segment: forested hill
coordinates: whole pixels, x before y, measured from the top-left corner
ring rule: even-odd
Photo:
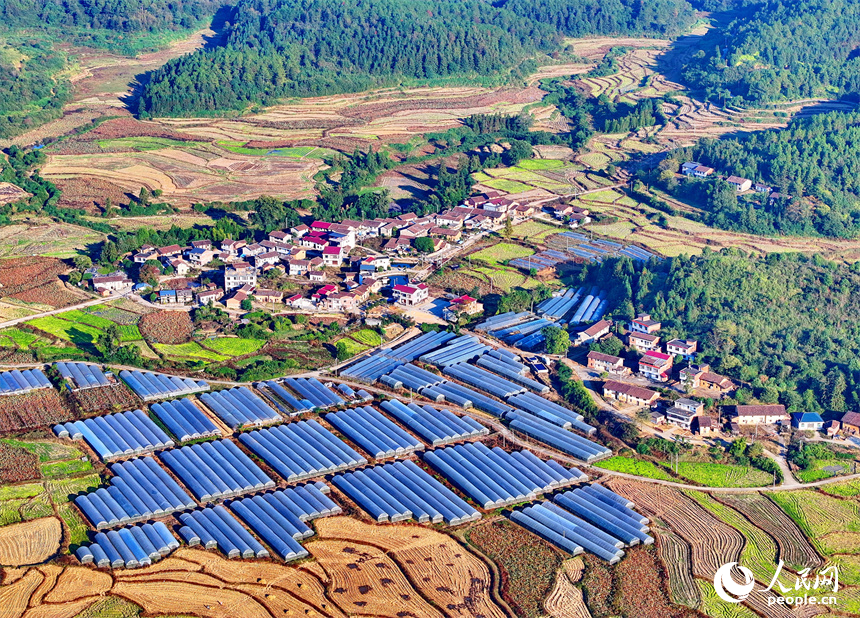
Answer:
[[[224,47],[202,51],[170,62],[152,76],[141,100],[141,112],[153,115],[198,114],[216,110],[244,108],[252,104],[271,104],[282,98],[348,92],[409,79],[425,80],[450,76],[488,76],[511,71],[522,75],[535,65],[526,60],[538,54],[560,50],[562,34],[664,34],[675,28],[683,28],[691,18],[691,9],[684,0],[529,0],[508,0],[511,9],[480,0],[368,0],[345,2],[338,0],[238,0],[233,26]],[[548,18],[557,11],[563,17],[561,21]]]
[[[860,229],[860,113],[832,113],[792,120],[786,128],[754,132],[739,137],[716,140],[703,140],[693,149],[692,158],[723,172],[766,182],[792,198],[774,201],[766,199],[746,200],[716,200],[711,205],[713,223],[725,227],[747,226],[749,232],[763,234],[820,234],[839,237],[854,237]]]
[[[106,29],[121,33],[147,31],[161,31],[166,29],[187,28],[197,25],[200,21],[213,15],[220,6],[224,4],[224,0],[0,0],[0,29],[23,28],[56,27],[62,29]]]
[[[692,6],[685,0],[653,0],[649,2],[638,0],[508,0],[502,4],[504,8],[529,19],[552,25],[565,35],[575,37],[590,35],[611,35],[615,34],[676,36],[696,22],[696,16]]]
[[[702,256],[673,258],[659,263],[635,264],[627,260],[609,260],[588,270],[588,281],[612,286],[610,293],[627,318],[635,311],[647,311],[663,323],[663,338],[683,337],[700,341],[701,360],[710,363],[715,371],[749,384],[736,395],[742,404],[754,397],[766,403],[784,403],[793,411],[841,412],[860,409],[860,314],[855,310],[860,300],[860,269],[801,254],[774,254],[761,258],[747,255],[736,249],[723,249],[719,254],[707,250]]]
[[[860,55],[856,52],[860,41],[860,0],[738,0],[727,4],[732,8],[734,19],[726,25],[713,29],[702,43],[701,50],[684,69],[684,78],[687,83],[704,91],[711,100],[758,104],[784,99],[799,99],[817,96],[850,95],[855,98],[860,90]]]
[[[339,0],[239,0],[232,30],[224,47],[210,51],[203,51],[172,61],[154,74],[142,98],[142,111],[155,115],[176,115],[242,107],[252,103],[270,104],[285,96],[306,96],[352,91],[390,82],[395,77],[427,79],[458,74],[490,75],[515,65],[538,51],[557,49],[560,39],[552,27],[527,20],[479,0],[372,0],[361,2],[343,2]]]

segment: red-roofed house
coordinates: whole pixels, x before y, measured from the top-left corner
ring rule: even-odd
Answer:
[[[327,267],[335,267],[339,268],[342,264],[346,251],[344,247],[336,246],[326,246],[322,252],[323,264]]]
[[[429,299],[429,288],[424,282],[416,285],[394,285],[393,290],[397,303],[408,306],[413,306],[424,302]]]
[[[331,228],[332,224],[331,222],[319,221],[315,221],[310,226],[311,230],[327,231]]]
[[[655,381],[664,382],[668,381],[673,362],[671,356],[662,352],[648,351],[639,361],[639,372],[644,376]]]

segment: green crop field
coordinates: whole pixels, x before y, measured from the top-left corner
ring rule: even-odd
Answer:
[[[141,334],[137,325],[120,325],[119,328],[121,340],[124,343],[144,340]]]
[[[70,311],[58,314],[55,317],[76,323],[80,323],[100,329],[104,329],[114,324],[111,320],[105,318],[97,315],[86,313],[76,310]]]
[[[350,335],[353,339],[364,345],[374,347],[382,344],[382,336],[377,332],[371,329],[363,329]]]
[[[759,487],[768,485],[773,482],[773,475],[750,467],[734,465],[705,462],[679,462],[676,473],[687,479],[708,487]]]
[[[565,163],[564,161],[553,159],[525,159],[518,163],[517,167],[527,170],[550,170],[564,167]]]
[[[266,344],[266,340],[249,338],[248,339],[232,337],[218,337],[203,342],[203,346],[220,354],[232,357],[242,356],[254,353]]]
[[[50,334],[60,339],[72,342],[76,344],[90,345],[96,341],[101,332],[100,330],[87,325],[71,322],[52,316],[33,319],[27,322],[28,325]]]
[[[363,345],[347,337],[346,337],[339,340],[336,344],[339,349],[342,345],[346,350],[348,357],[352,357],[361,353],[368,349],[368,346]]]
[[[156,350],[166,356],[172,358],[185,358],[195,360],[213,361],[218,362],[228,360],[229,356],[222,355],[210,350],[205,349],[195,342],[190,342],[181,344],[153,344]]]
[[[70,461],[52,462],[41,464],[40,469],[43,476],[48,479],[55,478],[65,478],[72,475],[93,470],[92,464],[88,461],[83,461],[79,459],[69,460]]]
[[[615,456],[599,461],[593,464],[596,467],[618,472],[625,473],[648,478],[664,480],[674,480],[670,474],[657,465],[651,462],[638,460],[633,458],[621,456]]]
[[[516,181],[502,179],[492,180],[482,183],[495,189],[509,193],[518,193],[528,191],[532,189],[532,187]]]
[[[502,242],[471,254],[471,258],[485,261],[491,264],[495,264],[515,258],[525,257],[535,254],[534,250],[514,244]]]
[[[47,344],[47,341],[35,334],[13,327],[0,331],[0,347],[15,347],[21,350],[27,350],[36,348]]]
[[[812,466],[808,469],[796,471],[794,473],[798,480],[804,483],[809,483],[847,473],[849,470],[850,463],[843,460],[816,460]],[[834,472],[823,469],[829,467],[841,467],[841,471]]]
[[[168,148],[186,148],[196,145],[202,145],[202,143],[175,140],[167,138],[151,137],[125,137],[116,139],[98,140],[99,147],[106,150],[129,149],[144,151],[149,150],[156,150]]]

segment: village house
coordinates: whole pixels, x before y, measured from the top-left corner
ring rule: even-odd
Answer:
[[[587,356],[587,366],[591,369],[593,369],[602,373],[604,372],[621,376],[630,374],[631,370],[624,366],[624,362],[623,358],[610,355],[595,351],[590,351]]]
[[[752,182],[751,180],[732,175],[727,178],[726,181],[727,183],[735,188],[737,192],[741,192],[749,190],[752,186]]]
[[[628,344],[638,351],[643,353],[651,351],[656,351],[659,347],[660,337],[655,335],[645,333],[633,332],[628,333]]]
[[[192,302],[193,298],[193,291],[189,288],[182,288],[184,289],[172,290],[162,290],[158,292],[158,302],[161,304],[184,304]]]
[[[175,274],[181,277],[186,276],[192,268],[189,263],[181,259],[177,258],[169,261],[168,263],[170,267],[174,269]]]
[[[330,243],[334,244],[348,250],[356,246],[356,235],[354,231],[340,224],[333,224],[328,233]]]
[[[576,338],[573,345],[578,346],[590,342],[598,340],[610,332],[612,322],[608,320],[599,320],[584,330],[576,334]]]
[[[673,406],[667,410],[666,416],[669,423],[673,424],[690,431],[693,418],[702,413],[704,409],[704,404],[694,400],[686,398],[682,398],[675,401]]]
[[[290,228],[290,233],[292,237],[296,238],[300,238],[309,231],[309,227],[305,224],[301,224]]]
[[[189,263],[196,266],[204,266],[209,263],[215,258],[216,252],[210,248],[196,247],[190,250],[186,253],[186,257]]]
[[[315,270],[311,271],[309,270],[307,272],[308,280],[316,282],[323,282],[326,277],[325,271],[319,271]]]
[[[757,193],[770,193],[772,189],[769,185],[764,184],[760,183],[753,183],[753,190]]]
[[[706,178],[714,173],[714,169],[703,165],[698,162],[688,162],[681,165],[681,172],[685,175],[700,178]]]
[[[329,246],[328,234],[323,233],[311,232],[301,237],[300,242],[301,246],[317,251],[321,251]]]
[[[182,248],[178,245],[174,244],[169,246],[162,247],[157,250],[158,256],[160,258],[177,256],[182,253]]]
[[[199,249],[210,250],[213,248],[213,244],[211,240],[206,239],[202,240],[197,240],[191,241],[190,245],[194,249]]]
[[[732,381],[725,377],[708,371],[703,373],[700,377],[699,380],[701,387],[706,389],[718,391],[724,393],[733,390],[735,386]]]
[[[673,364],[673,360],[671,355],[655,351],[648,351],[639,359],[639,371],[643,376],[655,381],[664,382],[668,381]]]
[[[424,283],[420,283],[416,285],[402,285],[404,284],[395,285],[392,289],[397,303],[406,306],[413,306],[423,303],[429,299],[429,287]]]
[[[854,412],[847,412],[840,418],[841,428],[842,432],[847,435],[851,435],[855,436],[860,435],[860,413]]]
[[[258,302],[271,304],[276,303],[281,303],[283,300],[283,292],[279,290],[273,290],[269,289],[257,288],[254,292],[254,300]]]
[[[223,301],[228,310],[241,310],[241,303],[245,300],[251,297],[253,290],[253,286],[248,284],[244,284],[233,292],[233,293],[230,297]]]
[[[326,296],[333,293],[337,292],[338,288],[332,284],[328,284],[323,286],[319,289],[313,294],[312,293],[311,299],[317,302]]]
[[[635,385],[614,381],[608,381],[604,383],[603,394],[605,398],[615,399],[621,402],[642,406],[651,406],[659,397],[659,393]]]
[[[240,287],[244,285],[248,285],[252,288],[256,286],[257,282],[257,271],[245,262],[240,262],[225,267],[224,271],[225,291],[229,291]]]
[[[268,236],[268,240],[273,242],[286,243],[291,240],[292,237],[290,233],[285,231],[277,230],[269,233]]]
[[[835,436],[841,429],[841,425],[840,421],[834,420],[830,420],[825,423],[822,430],[826,436],[831,437]]]
[[[734,385],[728,378],[711,372],[708,364],[692,364],[687,367],[683,368],[680,373],[680,379],[683,387],[691,390],[701,388],[717,391],[721,393],[727,392],[733,389]]]
[[[318,303],[319,308],[326,311],[349,312],[355,309],[357,300],[355,294],[348,292],[338,292],[327,296]]]
[[[287,262],[288,270],[288,275],[293,276],[302,275],[308,271],[309,264],[309,260],[297,259],[291,259]]]
[[[94,290],[103,295],[107,295],[113,292],[124,291],[131,287],[133,284],[132,280],[123,273],[121,274],[99,275],[92,278],[91,282]]]
[[[201,306],[219,301],[222,296],[222,293],[220,289],[214,287],[197,292],[197,303]]]
[[[740,425],[760,425],[765,424],[770,425],[779,423],[790,420],[784,405],[778,404],[757,404],[753,405],[740,405],[734,406],[734,410],[731,415],[734,421]]]
[[[536,211],[535,207],[531,205],[527,204],[520,204],[513,209],[514,218],[518,221],[521,221],[530,217],[533,216]]]
[[[222,241],[220,246],[221,250],[232,255],[238,255],[240,250],[248,244],[246,242],[241,240],[226,239]]]
[[[135,263],[142,264],[150,260],[157,260],[159,256],[155,250],[150,249],[145,251],[143,249],[139,252],[134,254],[132,258]]]
[[[395,252],[402,253],[411,250],[411,241],[408,239],[400,237],[402,238],[393,238],[387,241],[383,246],[383,250],[390,253]]]
[[[324,267],[333,267],[338,268],[341,266],[346,253],[345,248],[330,246],[323,249],[322,256]]]
[[[254,260],[256,268],[260,268],[266,265],[274,265],[280,263],[281,257],[277,252],[265,252],[267,253],[262,253],[255,256]]]
[[[673,356],[681,356],[688,361],[693,360],[697,351],[698,344],[697,341],[675,339],[667,342],[667,353]]]
[[[441,237],[447,241],[454,242],[458,241],[462,236],[462,231],[443,227],[434,227],[429,230],[429,236]]]
[[[463,315],[474,315],[483,311],[483,305],[474,298],[467,295],[462,295],[451,300],[449,305],[443,309],[443,316],[447,321],[455,322]]]
[[[661,326],[660,322],[651,319],[651,315],[646,313],[639,314],[639,315],[629,323],[629,330],[638,333],[652,334],[660,330]]]
[[[262,254],[266,252],[266,248],[262,245],[258,243],[253,243],[242,248],[239,252],[242,258],[245,259],[256,256]]]
[[[696,416],[693,420],[692,431],[703,437],[715,437],[719,432],[719,428],[717,419],[707,416]]]
[[[793,428],[800,430],[817,431],[822,429],[824,425],[824,421],[820,415],[816,413],[806,412],[798,412],[791,415],[791,423]]]
[[[436,221],[437,226],[450,228],[451,229],[458,230],[462,228],[468,216],[466,213],[449,211],[445,213],[437,215]]]
[[[500,213],[505,213],[512,208],[519,204],[506,198],[498,197],[485,202],[479,207],[482,209],[488,211]]]

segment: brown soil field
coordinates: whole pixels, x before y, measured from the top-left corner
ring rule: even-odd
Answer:
[[[311,197],[313,193],[313,176],[323,165],[319,159],[301,159],[282,157],[251,157],[226,153],[224,157],[214,158],[201,165],[199,158],[177,157],[175,148],[164,153],[160,150],[126,153],[67,155],[49,155],[48,161],[42,171],[43,176],[54,181],[78,180],[107,182],[114,186],[110,191],[137,194],[143,186],[152,191],[159,189],[163,192],[163,199],[181,205],[198,201],[243,200],[253,199],[262,195],[277,195],[292,199]],[[86,202],[90,200],[88,190],[77,192],[83,186],[71,185],[72,192],[64,198],[72,202]]]
[[[0,527],[0,565],[9,566],[22,566],[42,563],[59,550],[62,534],[62,527],[59,520],[53,517],[47,517],[26,522]]]
[[[454,539],[443,534],[420,526],[381,526],[364,523],[354,519],[340,517],[317,520],[316,524],[320,537],[356,541],[383,549],[405,573],[417,590],[439,607],[449,616],[502,618],[505,614],[492,600],[489,589],[491,578],[489,570],[483,562]],[[324,568],[326,562],[320,561]]]
[[[543,604],[548,615],[552,618],[591,618],[591,614],[585,604],[581,589],[576,586],[581,579],[584,567],[582,558],[577,557],[567,560],[557,574],[555,586]]]
[[[0,227],[0,258],[46,255],[61,258],[71,257],[90,244],[96,244],[104,239],[104,234],[82,227],[53,221],[46,217],[14,216],[12,225]]]
[[[31,194],[25,191],[16,185],[6,182],[0,182],[0,204],[5,204],[27,198],[31,196]]]
[[[306,545],[316,559],[294,566],[268,561],[230,561],[215,551],[183,548],[149,568],[108,572],[80,566],[48,566],[26,569],[6,568],[0,594],[0,618],[21,618],[26,609],[26,618],[72,618],[100,599],[120,597],[141,607],[146,615],[191,615],[203,618],[270,618],[292,616],[344,618],[352,616],[503,618],[506,614],[492,602],[488,587],[491,579],[487,565],[448,535],[422,526],[374,526],[343,516],[317,521],[319,536]],[[0,531],[19,529],[16,525],[4,527]]]
[[[307,549],[328,573],[331,578],[330,588],[333,600],[350,613],[396,618],[400,615],[433,618],[441,618],[441,614],[417,593],[393,560],[378,548],[353,541],[335,540],[318,540],[307,544]]]

